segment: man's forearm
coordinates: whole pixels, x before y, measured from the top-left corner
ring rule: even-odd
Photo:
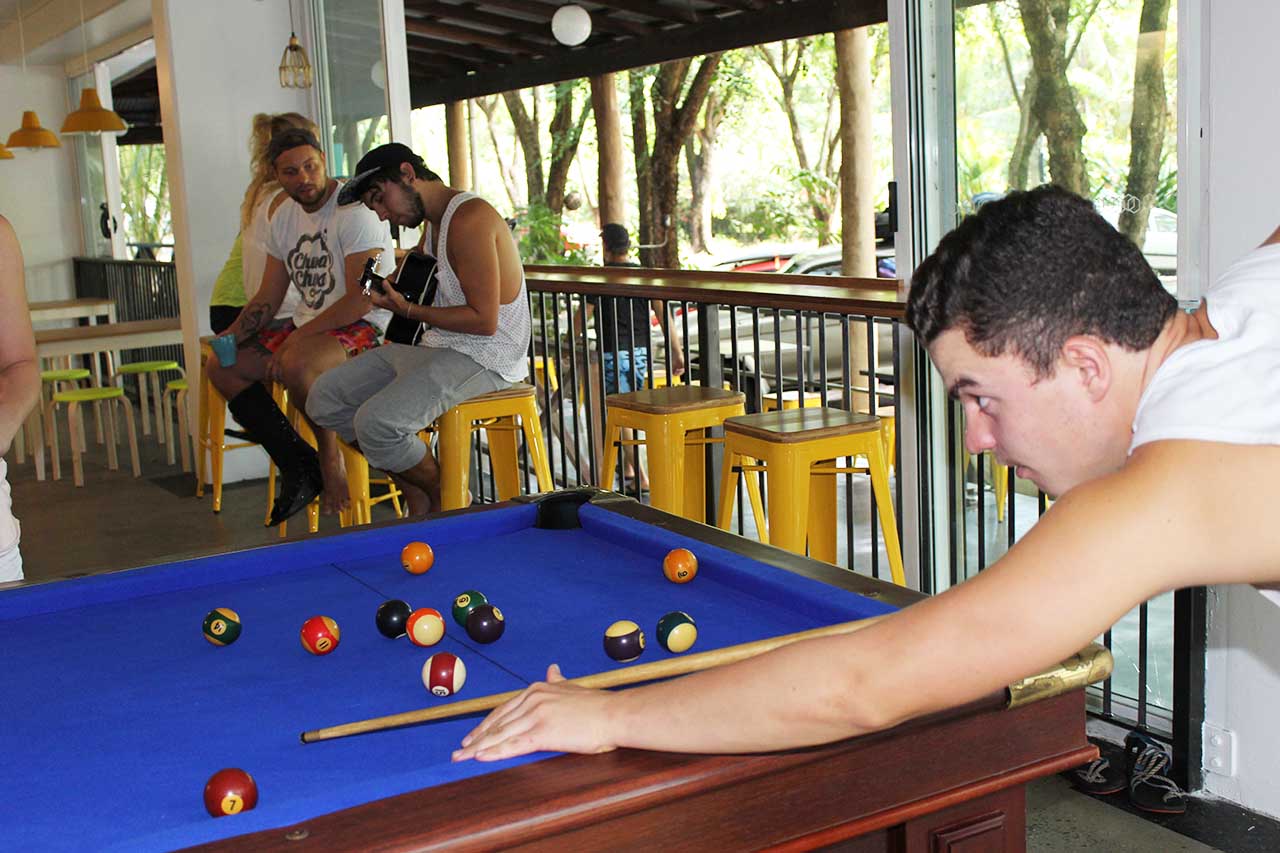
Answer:
[[[410,307],[410,319],[426,323],[430,326],[459,333],[483,336],[491,336],[496,333],[496,318],[487,318],[474,308],[466,304],[458,306],[442,307],[414,305]]]
[[[27,417],[38,402],[41,383],[39,372],[35,361],[14,362],[0,371],[0,447],[7,449]]]
[[[226,330],[224,334],[234,335],[237,343],[243,343],[254,338],[271,323],[279,306],[273,306],[268,300],[254,299],[245,306],[235,321]]]

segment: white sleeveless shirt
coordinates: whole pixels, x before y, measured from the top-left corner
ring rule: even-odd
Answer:
[[[432,327],[427,329],[420,342],[421,346],[447,348],[467,355],[483,367],[493,371],[509,382],[517,382],[528,377],[528,352],[531,336],[531,320],[524,277],[522,269],[520,291],[513,301],[499,306],[496,333],[491,336],[463,333]],[[456,209],[462,204],[479,196],[464,191],[451,199],[443,214],[435,252],[437,263],[438,288],[433,305],[440,307],[453,307],[467,304],[458,276],[451,266],[446,249],[450,222]],[[427,244],[432,244],[434,236],[428,223]]]
[[[0,555],[17,545],[19,541],[19,530],[17,522],[12,512],[10,487],[7,481],[7,464],[4,458],[0,456]],[[13,579],[0,576],[0,582]]]
[[[1231,266],[1203,295],[1209,320],[1219,337],[1197,341],[1177,349],[1161,364],[1141,397],[1135,418],[1130,452],[1148,442],[1177,439],[1252,445],[1280,445],[1280,244],[1262,245]],[[1258,590],[1279,606],[1280,590]]]

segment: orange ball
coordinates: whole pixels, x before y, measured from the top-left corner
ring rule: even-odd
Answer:
[[[326,616],[314,616],[305,621],[300,632],[300,638],[303,646],[311,653],[317,655],[326,655],[333,651],[339,643],[340,633],[337,623],[331,618]]]
[[[696,556],[689,550],[682,548],[678,548],[669,552],[663,560],[663,571],[666,578],[671,582],[681,584],[690,582],[696,575],[698,566]]]
[[[430,546],[422,542],[411,542],[402,549],[402,564],[404,569],[410,573],[416,575],[425,574],[434,564],[434,553]]]

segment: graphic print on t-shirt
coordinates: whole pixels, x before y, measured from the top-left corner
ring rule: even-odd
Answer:
[[[291,281],[297,288],[305,305],[312,310],[318,310],[323,306],[328,295],[335,289],[336,281],[333,269],[333,258],[325,239],[324,230],[311,234],[302,234],[298,239],[296,246],[288,252],[285,263]]]

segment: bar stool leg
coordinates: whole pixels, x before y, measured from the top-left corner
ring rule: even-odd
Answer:
[[[736,471],[735,468],[741,464],[741,458],[739,454],[726,445],[719,484],[719,494],[716,525],[720,529],[729,530],[732,518],[732,513],[736,499],[737,486],[740,472],[750,477],[749,473]]]
[[[196,497],[203,497],[206,471],[206,453],[210,452],[211,434],[209,424],[210,398],[212,386],[208,379],[202,362],[200,368],[200,376],[197,391],[197,401],[198,405],[195,447]],[[202,358],[205,357],[202,346]]]
[[[441,477],[441,509],[446,510],[465,508],[470,471],[470,438],[471,432],[469,419],[466,423],[456,408],[448,411],[437,420],[438,458]]]
[[[686,432],[684,437],[683,510],[682,515],[688,519],[703,522],[706,516],[705,471],[705,457],[706,445],[700,441],[688,442],[692,440],[705,438],[707,429],[695,429]]]
[[[140,470],[138,444],[131,404],[125,396],[119,400],[124,411],[129,443],[133,477],[140,477]],[[112,446],[114,447],[114,422],[112,426],[113,436]]]
[[[658,464],[652,465],[649,474],[652,506],[670,513],[683,516],[683,487],[687,454],[683,426],[674,419],[662,419],[658,429],[646,431],[645,438],[650,458],[657,460]]]
[[[598,476],[597,486],[606,490],[612,490],[616,471],[619,452],[618,442],[621,441],[621,428],[612,417],[607,417],[606,422],[603,461]]]
[[[28,439],[31,445],[38,483],[43,482],[45,478],[45,452],[42,406],[37,405],[33,410],[27,424],[29,432]]]
[[[166,443],[169,431],[166,423],[165,428],[161,428],[160,421],[162,406],[167,417],[168,412],[167,407],[163,407],[163,393],[158,372],[147,373],[150,389],[150,394],[155,413],[157,441],[162,445]]]
[[[492,471],[498,500],[508,500],[519,494],[519,467],[517,453],[517,437],[516,430],[520,428],[513,416],[505,416],[497,419],[495,423],[486,428]]]
[[[56,422],[56,404],[51,398],[45,405],[44,416],[45,442],[50,450],[51,467],[53,480],[59,480],[61,475],[60,458],[60,450],[58,440],[58,432]]]
[[[171,467],[175,462],[175,451],[172,427],[172,413],[170,409],[170,395],[166,392],[162,392],[160,399],[161,416],[163,421],[163,430],[158,430],[163,438],[161,443],[167,446],[167,462]]]
[[[892,579],[895,584],[905,587],[905,578],[892,498],[888,485],[887,466],[882,447],[878,442],[872,444],[867,454],[869,465],[871,469],[872,486],[876,501],[876,509],[879,517],[891,570]]]
[[[118,470],[117,440],[118,436],[117,425],[117,403],[121,404],[119,408],[130,408],[126,397],[122,397],[117,400],[108,400],[106,408],[106,432],[105,436],[109,460],[115,460],[112,470]]]
[[[769,532],[771,544],[801,555],[805,554],[805,545],[809,507],[809,485],[810,473],[808,464],[784,452],[784,459],[770,458],[766,464],[766,474],[770,497]]]
[[[77,435],[79,426],[77,417],[79,404],[73,401],[67,404],[67,413],[69,440],[71,445],[73,465],[73,481],[75,486],[82,487],[84,482],[82,455],[84,451],[77,440]]]
[[[215,513],[220,512],[222,500],[223,460],[226,419],[226,403],[211,383],[208,387],[209,399],[207,413],[209,464],[209,475],[212,487],[212,508]]]
[[[177,439],[180,446],[180,455],[183,472],[191,472],[190,447],[191,436],[188,427],[187,407],[188,403],[188,391],[179,391],[174,399],[177,410],[178,428],[180,434]]]
[[[149,436],[151,432],[150,410],[147,398],[147,374],[136,374],[137,385],[143,436]]]
[[[837,526],[837,484],[835,475],[821,470],[836,467],[836,460],[826,460],[815,463],[809,479],[809,518],[807,523],[809,556],[815,559],[834,564],[837,556],[836,530]]]
[[[555,485],[550,472],[548,453],[549,451],[544,439],[537,413],[536,401],[529,398],[519,414],[520,422],[540,492],[554,491]],[[517,468],[513,454],[513,471]],[[518,489],[513,495],[518,493]]]

